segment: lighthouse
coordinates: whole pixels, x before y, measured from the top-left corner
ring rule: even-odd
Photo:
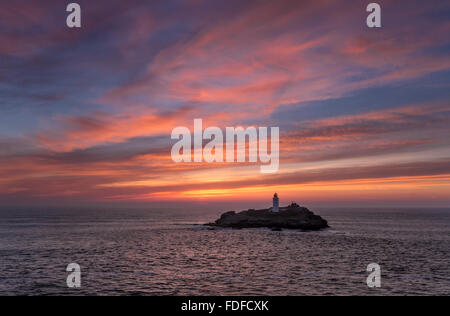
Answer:
[[[272,212],[279,212],[279,199],[277,193],[275,193],[273,197],[273,205]]]

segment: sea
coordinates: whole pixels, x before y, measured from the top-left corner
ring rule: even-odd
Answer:
[[[211,229],[201,224],[213,221],[219,217],[221,210],[205,210],[200,206],[185,209],[138,209],[130,208],[114,209],[64,208],[0,209],[0,295],[157,295],[242,296],[367,295],[450,295],[450,209],[400,208],[310,208],[327,220],[332,228],[311,232],[293,230],[274,231],[267,229]],[[380,266],[380,287],[368,287],[367,280],[369,273],[367,268],[372,262]],[[69,288],[67,281],[73,271],[65,271],[72,262],[80,267],[80,288]]]

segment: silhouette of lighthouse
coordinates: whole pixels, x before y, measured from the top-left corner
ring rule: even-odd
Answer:
[[[279,212],[279,200],[278,195],[276,192],[273,197],[273,205],[272,212]]]

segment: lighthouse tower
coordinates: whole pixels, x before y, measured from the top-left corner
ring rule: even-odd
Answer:
[[[279,212],[279,199],[277,193],[275,193],[273,199],[273,205],[272,212]]]

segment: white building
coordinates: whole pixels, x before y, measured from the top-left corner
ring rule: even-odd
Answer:
[[[275,193],[273,199],[273,205],[272,212],[279,212],[279,199],[277,193]]]

